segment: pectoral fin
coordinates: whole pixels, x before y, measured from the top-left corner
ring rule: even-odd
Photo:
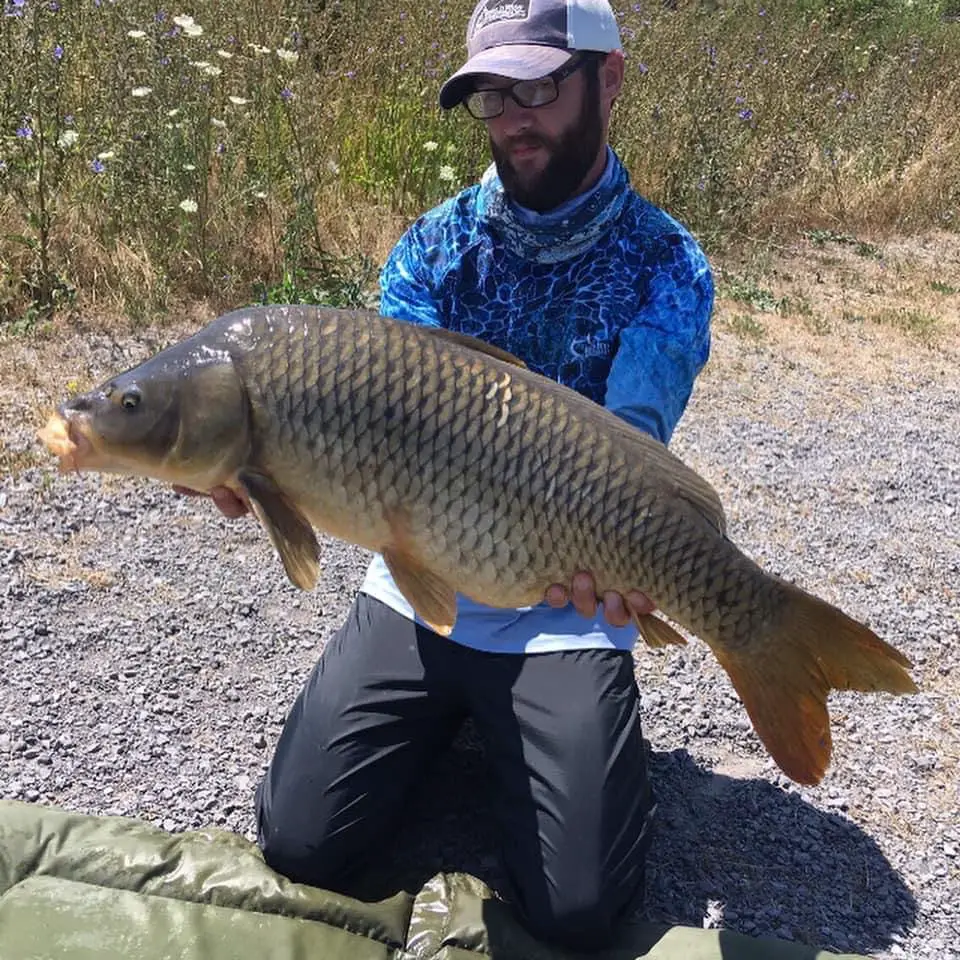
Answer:
[[[268,475],[253,471],[242,471],[237,478],[249,497],[254,513],[267,532],[280,557],[288,577],[293,584],[303,590],[310,590],[315,586],[319,573],[320,550],[313,528],[297,507]]]
[[[664,620],[652,614],[647,614],[635,618],[635,622],[641,636],[645,643],[652,648],[660,648],[671,645],[686,645],[688,641]]]

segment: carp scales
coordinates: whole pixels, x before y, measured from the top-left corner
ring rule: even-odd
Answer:
[[[220,316],[196,333],[59,407],[38,435],[65,471],[92,471],[150,478],[202,491],[225,485],[249,502],[293,584],[308,591],[319,577],[320,553],[316,530],[381,554],[402,592],[423,621],[448,636],[456,617],[456,592],[493,607],[521,607],[541,603],[550,584],[569,583],[576,570],[591,570],[599,592],[642,590],[658,610],[635,618],[639,634],[651,647],[687,641],[665,618],[706,642],[729,677],[761,741],[782,770],[797,783],[818,784],[829,765],[832,747],[827,700],[830,689],[916,693],[908,658],[836,607],[762,569],[728,538],[723,507],[713,487],[659,442],[573,390],[541,376],[504,351],[448,330],[388,319],[372,311],[303,306],[242,308]]]

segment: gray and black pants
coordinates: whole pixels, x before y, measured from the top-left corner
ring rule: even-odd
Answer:
[[[609,940],[618,921],[641,904],[651,805],[631,654],[607,649],[527,655],[485,653],[461,646],[411,622],[377,600],[360,593],[341,628],[330,639],[289,714],[267,773],[257,790],[258,840],[268,864],[293,880],[335,890],[347,872],[375,855],[394,828],[404,800],[435,755],[452,741],[466,716],[471,716],[482,740],[493,788],[494,812],[501,835],[501,858],[511,889],[504,891],[533,935],[573,947],[595,946]]]

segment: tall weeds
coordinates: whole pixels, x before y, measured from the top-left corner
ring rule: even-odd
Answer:
[[[461,111],[443,115],[436,106],[437,86],[462,58],[464,28],[473,0],[400,5],[373,0],[196,0],[184,11],[140,0],[0,0],[0,321],[26,323],[69,306],[146,316],[201,297],[228,305],[258,299],[318,299],[348,303],[370,300],[378,255],[410,217],[477,178],[488,161],[484,129]],[[627,54],[627,84],[614,116],[613,139],[640,190],[690,225],[709,247],[800,227],[858,231],[955,229],[960,215],[960,13],[955,0],[686,0],[631,3],[615,0]]]

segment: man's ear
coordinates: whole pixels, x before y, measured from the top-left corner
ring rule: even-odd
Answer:
[[[599,73],[601,99],[611,105],[620,94],[623,83],[625,63],[622,51],[614,50],[607,54],[600,66]]]

